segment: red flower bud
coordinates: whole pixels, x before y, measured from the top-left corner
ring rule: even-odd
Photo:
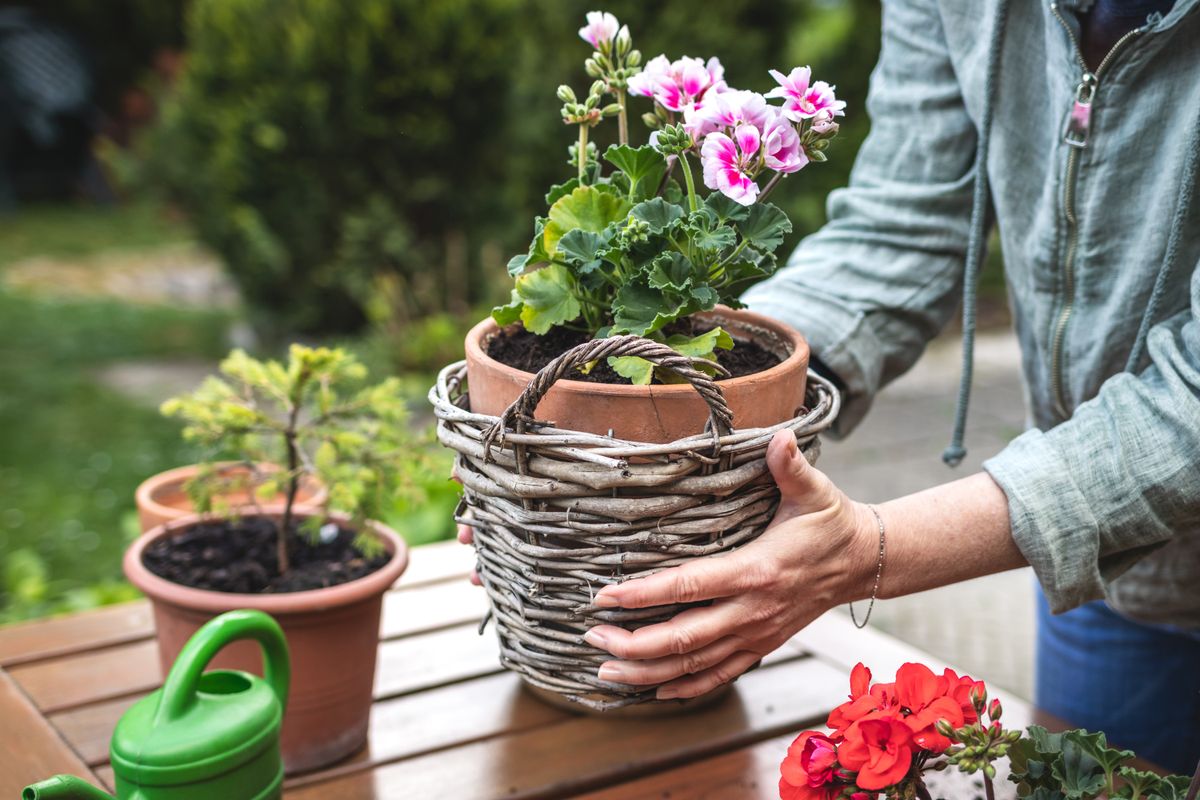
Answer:
[[[988,710],[988,715],[991,720],[998,720],[1002,714],[1002,706],[1000,700],[997,698],[992,700]]]

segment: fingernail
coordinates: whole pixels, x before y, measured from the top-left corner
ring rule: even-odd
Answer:
[[[678,690],[669,686],[659,687],[656,693],[656,699],[661,700],[667,700],[679,698]]]
[[[607,640],[606,637],[595,629],[589,629],[583,636],[584,640],[590,645],[599,649],[605,649]]]
[[[619,601],[615,598],[608,594],[601,592],[594,597],[593,601],[593,605],[599,608],[616,608],[620,607]]]
[[[613,682],[624,682],[625,674],[623,670],[618,666],[606,663],[601,666],[598,671],[598,676],[601,680]]]

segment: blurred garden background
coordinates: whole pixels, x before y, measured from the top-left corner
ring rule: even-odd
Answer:
[[[162,399],[196,384],[232,345],[275,357],[292,341],[346,344],[368,363],[374,375],[402,375],[418,425],[430,423],[423,396],[437,368],[460,357],[462,336],[511,286],[503,266],[526,242],[546,188],[567,176],[570,132],[559,123],[555,87],[564,80],[585,91],[582,64],[590,50],[575,34],[593,0],[107,0],[46,0],[0,6],[0,544],[0,623],[132,598],[121,574],[121,553],[137,529],[132,492],[143,478],[196,459],[157,408]],[[691,2],[614,0],[603,5],[628,24],[643,55],[720,55],[732,85],[766,91],[769,68],[811,64],[817,77],[830,76],[851,109],[826,169],[812,171],[774,197],[797,222],[793,240],[822,224],[827,191],[843,183],[867,126],[863,105],[868,76],[879,49],[879,9],[874,0],[735,0],[703,7]],[[439,468],[424,476],[429,501],[395,508],[391,524],[416,544],[449,536],[456,497],[447,456],[437,453]]]

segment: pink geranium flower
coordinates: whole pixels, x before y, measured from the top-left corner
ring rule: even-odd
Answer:
[[[610,12],[593,11],[586,14],[587,25],[578,30],[580,37],[592,45],[595,49],[599,50],[611,43],[618,33],[620,26],[616,17]]]
[[[763,95],[750,91],[740,90],[736,91],[723,91],[712,96],[710,101],[684,111],[684,126],[697,142],[711,132],[734,128],[743,123],[747,123],[753,125],[761,130],[770,119],[773,111],[767,104]]]
[[[629,79],[628,86],[631,94],[650,97],[668,111],[681,112],[694,107],[702,101],[706,94],[722,92],[725,88],[723,67],[717,58],[711,58],[706,62],[698,58],[684,56],[672,63],[663,55],[659,55],[646,64],[642,72]]]
[[[792,123],[778,111],[762,130],[762,147],[764,155],[764,162],[767,167],[780,173],[789,174],[800,170],[809,163],[809,159],[802,146],[800,137]]]
[[[770,74],[780,85],[768,93],[766,97],[776,97],[785,99],[782,109],[785,116],[794,122],[816,117],[823,112],[828,112],[825,119],[830,122],[833,116],[844,115],[845,102],[836,99],[834,87],[823,81],[811,82],[811,69],[807,67],[796,67],[786,76],[776,70],[770,70]]]
[[[761,143],[760,130],[752,124],[744,123],[736,126],[733,139],[723,133],[713,131],[705,137],[701,150],[701,158],[705,185],[710,189],[719,191],[737,203],[748,206],[754,203],[760,190],[753,177],[758,153]]]

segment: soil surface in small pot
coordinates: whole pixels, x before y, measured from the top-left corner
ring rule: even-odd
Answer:
[[[558,356],[570,349],[591,339],[589,333],[557,327],[542,335],[534,334],[519,326],[506,329],[487,343],[487,355],[504,364],[528,372],[537,372]],[[740,377],[763,371],[782,363],[778,356],[752,341],[737,340],[733,350],[717,350],[717,362],[730,372],[730,377]],[[577,371],[567,376],[569,380],[614,384],[629,384],[629,380],[616,373],[603,359],[587,375]],[[693,336],[712,330],[711,326],[693,326],[686,320],[663,329],[667,335],[678,333]]]
[[[194,588],[220,592],[249,594],[286,593],[327,588],[364,577],[383,567],[391,557],[386,551],[373,558],[366,558],[353,544],[355,533],[341,528],[330,541],[313,544],[292,525],[289,535],[290,567],[286,575],[278,575],[276,549],[276,523],[264,518],[248,517],[236,520],[215,520],[198,524],[169,536],[162,537],[147,546],[143,554],[143,563],[150,572],[172,582]]]

